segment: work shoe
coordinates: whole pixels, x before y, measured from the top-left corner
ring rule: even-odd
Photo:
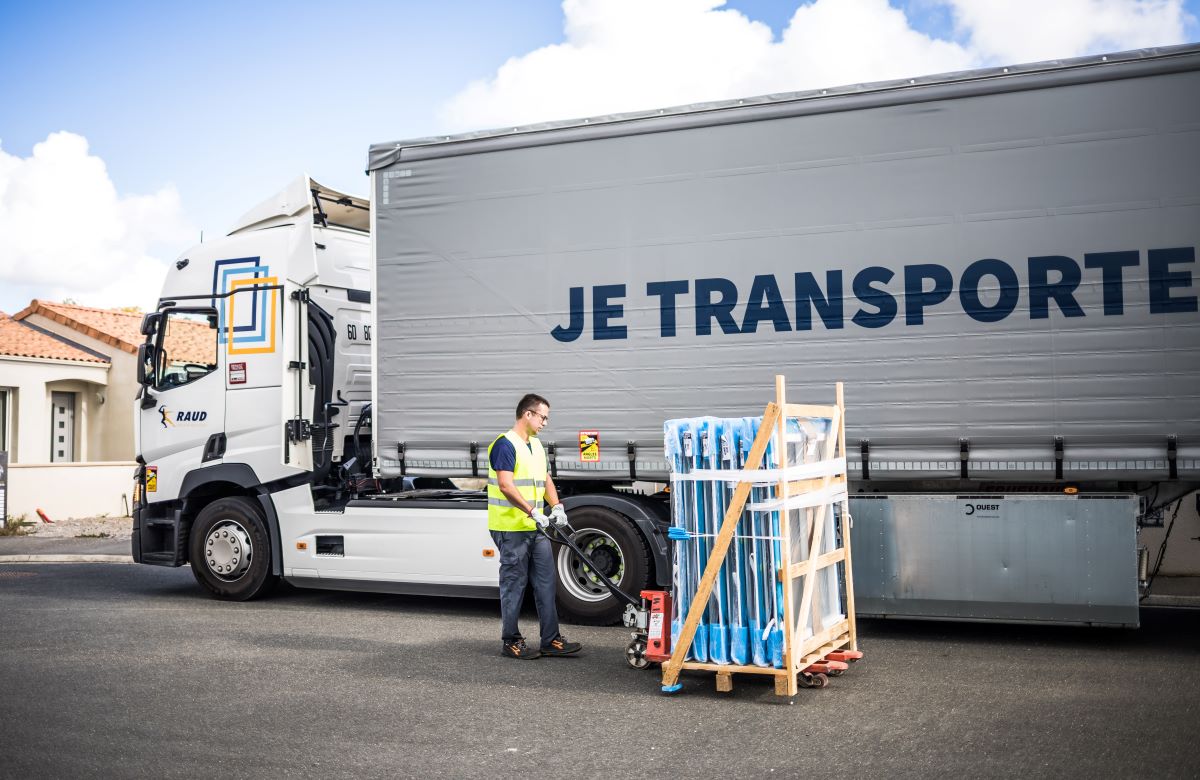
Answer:
[[[503,642],[502,655],[521,660],[530,660],[538,658],[543,654],[537,650],[529,648],[521,637],[512,642]]]
[[[568,656],[579,652],[582,648],[581,643],[569,641],[560,634],[554,638],[551,642],[541,648],[541,654],[548,657],[561,656]]]

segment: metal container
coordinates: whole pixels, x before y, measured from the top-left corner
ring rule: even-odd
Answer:
[[[878,495],[851,497],[854,580],[857,614],[863,616],[1002,622],[1038,622],[1135,627],[1139,626],[1136,524],[1139,502],[1134,495],[1082,495],[1074,496],[975,494],[971,495]]]

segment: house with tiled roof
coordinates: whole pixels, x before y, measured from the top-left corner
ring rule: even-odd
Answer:
[[[142,342],[140,313],[35,300],[14,316],[0,315],[0,451],[7,452],[9,464],[9,514],[27,514],[35,506],[61,516],[107,513],[117,514],[124,510],[133,466],[134,446],[133,402],[139,388],[136,379],[138,345]]]
[[[100,430],[96,399],[107,396],[112,360],[102,352],[5,314],[0,316],[0,450],[8,451],[10,463],[73,462],[92,458],[105,448],[98,445]]]
[[[57,435],[47,442],[40,441],[37,436],[21,436],[14,451],[16,462],[133,461],[134,436],[131,406],[137,391],[136,374],[137,347],[142,339],[140,332],[141,314],[36,300],[12,317],[15,323],[55,341],[73,345],[77,350],[99,357],[107,366],[106,381],[85,386],[55,387],[59,400],[54,408],[56,414],[75,419],[77,434],[73,442],[69,436],[60,441]],[[50,451],[45,451],[45,444],[51,445]]]

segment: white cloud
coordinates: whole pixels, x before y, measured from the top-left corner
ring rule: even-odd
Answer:
[[[903,11],[882,0],[820,0],[799,4],[780,40],[764,25],[723,7],[725,0],[563,0],[565,41],[508,59],[491,78],[470,84],[443,106],[439,117],[450,132],[598,115],[715,100],[939,73],[993,64],[1005,64],[1183,42],[1186,16],[1180,0],[913,0],[927,5],[949,7],[956,24],[956,41],[938,40],[915,28]]]
[[[23,307],[34,297],[52,300],[71,298],[83,305],[151,307],[157,298],[167,265],[153,253],[159,247],[171,253],[196,235],[183,218],[179,195],[172,185],[148,195],[119,195],[102,159],[90,154],[86,138],[69,132],[55,132],[33,147],[31,157],[23,158],[0,151],[0,308],[11,314]]]
[[[1185,26],[1190,17],[1184,9],[1182,0],[1005,0],[943,0],[952,8],[958,33],[966,36],[976,57],[983,61],[1007,64],[1074,57],[1092,53],[1108,52],[1181,43],[1185,41]]]
[[[771,56],[771,29],[734,12],[719,10],[715,0],[609,0],[565,0],[566,41],[508,60],[491,80],[472,83],[443,109],[444,123],[458,130],[592,115],[692,102],[734,95],[742,84],[750,82]]]

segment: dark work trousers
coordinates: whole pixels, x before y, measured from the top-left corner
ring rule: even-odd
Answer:
[[[506,643],[514,642],[521,635],[518,629],[518,620],[527,584],[531,580],[540,626],[540,646],[546,646],[559,635],[559,625],[555,602],[556,590],[552,545],[547,537],[535,531],[492,531],[491,535],[500,552],[499,584],[502,621],[502,640]]]

